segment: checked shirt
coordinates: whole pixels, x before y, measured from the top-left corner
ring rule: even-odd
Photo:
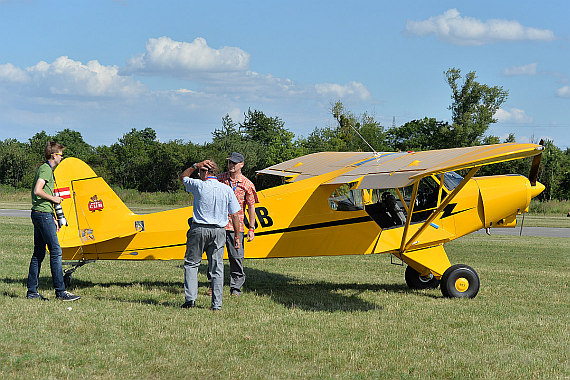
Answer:
[[[254,207],[254,204],[259,202],[254,184],[249,179],[242,175],[235,181],[231,180],[229,171],[217,175],[218,181],[219,181],[231,187],[235,194],[241,207],[238,213],[240,220],[240,232],[244,232],[244,222],[245,206]],[[233,231],[233,226],[230,218],[230,220],[224,229]]]

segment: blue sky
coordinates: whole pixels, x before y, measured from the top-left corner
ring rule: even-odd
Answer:
[[[0,0],[0,139],[14,138],[24,142],[42,129],[51,134],[67,128],[79,131],[90,145],[110,145],[133,128],[154,128],[161,142],[176,139],[195,142],[210,141],[213,129],[221,127],[221,119],[226,113],[239,123],[248,108],[261,110],[268,116],[279,116],[297,137],[305,137],[315,128],[335,125],[330,113],[331,103],[340,100],[355,114],[367,112],[389,128],[395,116],[396,125],[427,116],[450,122],[451,91],[442,72],[454,66],[463,72],[476,71],[480,83],[503,86],[510,94],[496,116],[500,120],[487,132],[502,138],[513,132],[520,143],[548,137],[560,148],[570,147],[570,3],[566,0],[546,1],[349,1],[161,1],[131,0],[66,1]]]

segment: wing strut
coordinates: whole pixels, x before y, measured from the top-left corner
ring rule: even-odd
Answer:
[[[478,167],[473,167],[462,181],[445,199],[440,205],[428,218],[416,233],[404,244],[407,237],[407,229],[411,220],[411,214],[413,210],[413,202],[410,208],[411,209],[407,219],[402,240],[402,245],[400,249],[400,253],[403,253],[408,250],[413,243],[425,230],[433,221],[453,199],[466,184],[477,172],[482,166],[476,166]],[[417,195],[417,188],[419,183],[419,179],[414,185],[414,193],[411,200],[415,200],[415,196]]]
[[[400,253],[404,253],[405,251],[405,242],[407,237],[408,229],[410,225],[413,211],[415,202],[417,195],[419,187],[419,180],[417,180],[414,184],[413,186],[412,195],[410,199],[410,204],[407,210],[407,215],[406,222],[403,233],[401,245],[400,249]],[[403,202],[404,204],[405,206],[405,202]],[[402,259],[402,257],[399,258]]]

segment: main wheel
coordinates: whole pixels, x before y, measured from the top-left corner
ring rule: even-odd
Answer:
[[[441,282],[431,275],[428,277],[421,276],[419,272],[418,272],[410,266],[408,265],[405,272],[405,279],[406,283],[410,289],[428,289],[437,288]]]
[[[466,265],[460,264],[456,264],[447,269],[442,276],[440,286],[441,291],[444,297],[453,298],[474,298],[478,293],[480,286],[480,281],[478,276],[474,269]]]

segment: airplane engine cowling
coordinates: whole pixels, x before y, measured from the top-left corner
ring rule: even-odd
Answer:
[[[528,210],[531,198],[539,194],[545,187],[537,182],[537,186],[532,186],[527,178],[521,175],[498,175],[500,176],[479,177],[474,179],[478,186],[482,200],[484,220],[484,227],[489,227],[496,226],[506,218],[513,216],[522,212],[528,212]]]

